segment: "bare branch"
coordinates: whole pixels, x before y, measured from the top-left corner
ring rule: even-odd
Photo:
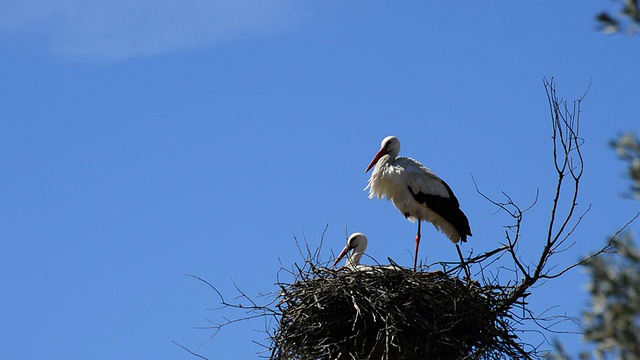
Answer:
[[[172,341],[174,344],[180,347],[184,350],[191,354],[192,355],[205,360],[207,360],[209,359],[201,355],[196,353],[184,346],[180,344],[175,341]]]
[[[601,248],[595,252],[589,255],[577,262],[568,266],[561,271],[553,275],[548,275],[544,278],[550,279],[559,277],[563,275],[570,270],[578,266],[584,265],[592,259],[600,255],[601,254],[610,252],[612,249],[613,242],[617,239],[621,232],[625,230],[630,224],[640,217],[640,212],[638,212],[628,221],[612,235],[607,243]]]

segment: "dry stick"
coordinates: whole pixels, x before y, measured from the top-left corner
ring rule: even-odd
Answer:
[[[206,360],[208,360],[209,359],[201,355],[196,353],[184,346],[180,344],[175,341],[172,341],[174,344],[180,347],[184,350],[191,354],[192,355],[200,358]]]

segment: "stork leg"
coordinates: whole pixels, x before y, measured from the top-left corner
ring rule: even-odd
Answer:
[[[417,267],[418,251],[420,241],[421,237],[421,221],[422,220],[418,219],[418,229],[417,234],[415,239],[415,243],[414,262],[413,267],[415,273],[417,271]]]

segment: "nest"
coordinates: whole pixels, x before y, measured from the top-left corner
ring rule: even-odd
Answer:
[[[298,269],[295,282],[281,285],[279,309],[281,314],[278,327],[272,335],[272,359],[478,359],[507,359],[528,357],[518,344],[512,330],[508,312],[500,303],[502,292],[494,286],[480,286],[476,281],[466,281],[442,272],[415,272],[401,268],[378,267],[353,270],[334,270],[312,266],[305,270]]]

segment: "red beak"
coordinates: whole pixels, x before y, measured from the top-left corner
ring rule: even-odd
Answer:
[[[371,162],[366,169],[365,172],[366,173],[377,163],[382,156],[386,155],[385,149],[383,148],[379,150]]]
[[[347,244],[343,249],[333,264],[332,267],[335,267],[342,259],[351,249],[351,247]]]

